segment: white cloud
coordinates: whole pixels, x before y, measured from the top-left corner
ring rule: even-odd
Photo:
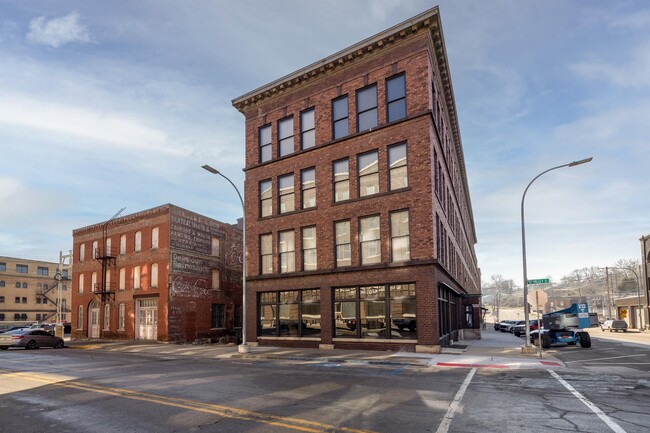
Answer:
[[[631,50],[624,61],[608,61],[596,60],[577,63],[570,66],[570,70],[579,75],[585,78],[609,82],[617,86],[625,88],[643,88],[650,87],[650,81],[648,73],[650,70],[650,40],[638,45]]]
[[[78,12],[72,12],[69,15],[49,20],[42,16],[33,19],[30,23],[30,30],[27,35],[27,39],[35,43],[51,46],[55,48],[69,43],[78,42],[86,43],[91,41],[88,30],[80,22],[80,18]]]
[[[612,29],[625,29],[636,30],[647,29],[650,25],[650,9],[645,9],[623,16],[614,18],[609,24],[608,27]]]

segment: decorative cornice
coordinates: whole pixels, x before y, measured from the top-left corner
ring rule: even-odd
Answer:
[[[323,59],[309,65],[232,100],[232,105],[242,113],[266,98],[272,97],[297,86],[310,81],[341,67],[356,61],[376,51],[381,50],[413,35],[424,29],[434,29],[440,27],[439,11],[437,6],[414,17]]]

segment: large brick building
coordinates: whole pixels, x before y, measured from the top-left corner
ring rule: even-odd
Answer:
[[[478,335],[480,278],[474,248],[476,238],[458,122],[438,7],[415,17],[233,100],[233,104],[246,118],[246,178],[245,182],[248,300],[246,305],[248,338],[250,344],[332,348],[356,348],[434,352],[467,334]]]
[[[168,204],[73,231],[74,262],[72,280],[72,338],[178,341],[192,341],[201,338],[213,340],[235,334],[241,326],[242,272],[242,227],[223,223],[172,205]]]
[[[61,307],[61,322],[70,320],[71,291],[67,268],[61,271],[62,280],[58,283],[54,276],[59,272],[60,265],[56,263],[3,256],[0,260],[0,326],[39,323],[57,323],[57,304],[60,299]]]

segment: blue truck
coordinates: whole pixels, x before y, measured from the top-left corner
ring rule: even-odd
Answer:
[[[572,304],[569,308],[545,314],[542,317],[543,328],[541,334],[541,347],[547,349],[554,345],[575,345],[579,344],[582,348],[591,348],[591,339],[589,333],[582,329],[587,329],[591,326],[588,305],[585,303]],[[535,331],[531,333],[531,340],[535,345],[539,345],[540,332]]]

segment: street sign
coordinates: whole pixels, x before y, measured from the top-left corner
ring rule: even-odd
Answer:
[[[547,278],[543,279],[539,279],[529,280],[528,279],[527,284],[549,284],[550,282],[551,281]]]

